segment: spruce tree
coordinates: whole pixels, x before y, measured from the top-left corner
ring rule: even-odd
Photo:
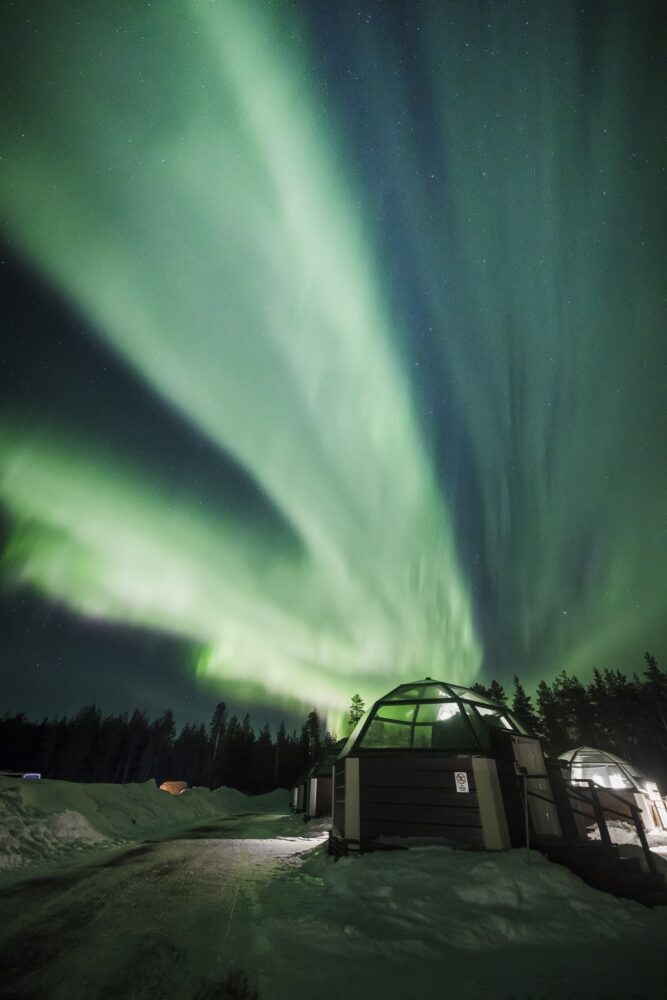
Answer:
[[[313,709],[308,716],[305,725],[307,744],[307,754],[309,763],[313,763],[319,758],[321,749],[321,726],[319,717],[317,711]]]
[[[210,788],[218,787],[221,782],[221,768],[220,763],[222,755],[223,741],[227,722],[226,715],[226,704],[220,701],[216,706],[211,721],[209,730],[211,750],[208,783]]]
[[[365,705],[364,701],[358,693],[352,696],[351,702],[349,710],[348,723],[351,728],[355,726],[359,720],[363,715],[365,711]]]
[[[276,735],[274,769],[274,787],[283,787],[284,783],[284,776],[287,772],[289,762],[287,758],[288,754],[288,738],[284,721],[282,721]]]
[[[478,682],[473,683],[469,689],[487,698],[491,698],[491,693],[490,689]]]
[[[507,696],[502,686],[496,681],[492,679],[490,686],[487,687],[478,682],[470,686],[471,690],[495,702],[503,705],[507,705]]]
[[[539,726],[537,715],[533,707],[531,698],[526,692],[517,675],[514,675],[513,681],[514,685],[514,691],[512,705],[512,711],[522,725],[527,729],[530,734],[535,734]]]
[[[540,681],[537,690],[537,700],[539,712],[539,731],[543,735],[548,748],[553,753],[557,754],[562,752],[570,746],[564,714],[564,708],[559,699],[545,681]]]
[[[507,705],[507,696],[501,684],[495,680],[492,680],[489,688],[490,694],[490,698],[494,701],[503,705]]]

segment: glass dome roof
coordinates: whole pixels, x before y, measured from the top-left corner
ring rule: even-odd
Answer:
[[[374,703],[356,725],[341,752],[341,758],[353,751],[378,750],[434,750],[449,752],[477,752],[490,749],[492,729],[522,734],[526,732],[510,710],[471,689],[428,678],[400,685]]]
[[[587,746],[583,746],[562,752],[558,759],[568,762],[571,767],[571,777],[573,782],[591,780],[601,787],[614,789],[635,788],[642,791],[648,782],[647,776],[633,764],[607,751]]]

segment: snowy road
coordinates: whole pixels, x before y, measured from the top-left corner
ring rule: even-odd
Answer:
[[[252,967],[254,957],[263,945],[256,900],[258,888],[278,872],[299,862],[299,854],[320,842],[294,836],[295,819],[265,814],[227,818],[214,826],[200,827],[181,838],[146,843],[104,857],[94,864],[69,870],[58,876],[21,882],[0,892],[0,962],[4,1000],[73,1000],[99,998],[212,998],[218,995],[217,987],[229,970]],[[289,839],[277,839],[282,826]]]
[[[662,995],[667,968],[663,947],[667,936],[667,910],[653,911],[590,889],[564,869],[519,850],[496,855],[425,847],[403,852],[381,852],[335,862],[325,854],[322,835],[296,817],[266,812],[231,817],[160,841],[149,840],[121,850],[102,852],[46,878],[27,875],[0,890],[0,990],[3,1000],[230,1000],[222,985],[230,971],[245,970],[262,1000],[291,1000],[295,997],[343,1000],[560,1000],[635,1000]]]

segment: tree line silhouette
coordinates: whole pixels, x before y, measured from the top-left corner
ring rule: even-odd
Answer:
[[[314,709],[298,731],[288,732],[283,722],[273,736],[268,724],[256,732],[247,713],[241,721],[236,715],[228,716],[226,705],[221,701],[216,707],[209,725],[188,723],[177,733],[173,712],[168,710],[151,722],[142,711],[105,716],[96,705],[85,706],[72,718],[44,719],[40,722],[30,721],[23,713],[0,718],[0,768],[7,771],[35,771],[48,778],[87,782],[144,782],[148,780],[185,780],[192,785],[214,788],[224,785],[253,794],[265,792],[277,787],[291,787],[299,775],[336,741],[326,730]]]
[[[0,717],[0,768],[12,771],[37,771],[46,777],[89,782],[137,782],[172,779],[212,788],[224,785],[250,793],[261,793],[277,787],[291,787],[299,775],[336,741],[325,729],[315,709],[309,713],[301,728],[288,733],[283,722],[274,735],[267,724],[256,732],[247,713],[242,720],[228,714],[225,703],[218,703],[209,725],[188,723],[177,733],[173,712],[169,709],[151,723],[143,711],[106,716],[93,704],[69,718],[30,721],[24,714]],[[495,679],[487,686],[477,683],[472,688],[511,708],[528,730],[540,736],[551,755],[583,744],[609,750],[637,765],[661,783],[667,785],[667,677],[651,654],[646,653],[644,673],[629,678],[618,671],[594,669],[592,680],[586,684],[562,671],[551,684],[541,680],[532,699],[516,675],[510,696]],[[363,712],[363,703],[358,695],[352,697],[350,724]]]
[[[565,750],[584,745],[610,751],[638,766],[662,785],[667,785],[667,673],[659,668],[656,658],[647,652],[645,656],[645,668],[640,676],[635,672],[630,678],[619,671],[594,669],[592,681],[585,683],[563,671],[549,684],[542,680],[537,686],[535,701],[527,694],[519,678],[515,675],[512,694],[509,698],[501,685],[494,681],[487,687],[479,684],[473,685],[475,690],[507,705],[530,732],[540,736],[547,751],[556,756]]]

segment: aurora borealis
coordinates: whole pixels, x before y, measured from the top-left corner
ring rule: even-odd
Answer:
[[[1,568],[7,604],[23,593],[95,624],[146,629],[191,643],[196,654],[182,667],[210,685],[264,702],[342,710],[355,689],[370,697],[416,674],[471,682],[478,674],[549,678],[563,668],[587,675],[595,665],[632,668],[645,648],[664,650],[667,583],[664,237],[664,155],[660,127],[666,92],[658,5],[544,3],[248,3],[205,0],[160,5],[90,2],[78,9],[64,2],[5,4],[0,213],[9,252],[79,331],[54,338],[16,307],[0,437],[0,498],[9,524]]]

